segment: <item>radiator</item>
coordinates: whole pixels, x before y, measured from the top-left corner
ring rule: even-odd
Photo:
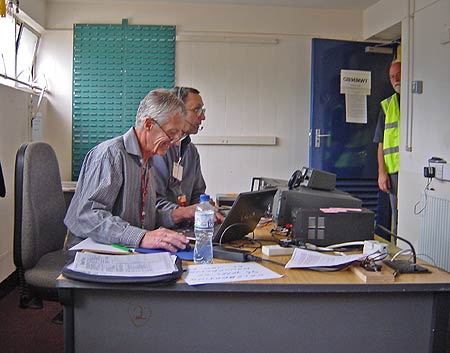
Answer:
[[[422,197],[425,207],[421,213],[419,241],[418,246],[418,257],[443,269],[450,272],[450,197],[444,196],[430,195],[428,192],[427,195]]]

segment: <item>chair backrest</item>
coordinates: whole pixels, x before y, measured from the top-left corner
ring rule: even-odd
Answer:
[[[61,183],[59,168],[55,152],[49,144],[42,142],[32,142],[21,146],[16,155],[15,178],[15,212],[14,235],[14,264],[26,270],[34,266],[41,257],[47,253],[63,248],[66,232],[66,228],[63,222],[65,214],[65,203]]]

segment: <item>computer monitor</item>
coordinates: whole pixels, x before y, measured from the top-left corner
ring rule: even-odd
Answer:
[[[253,231],[260,220],[271,207],[273,202],[273,198],[277,190],[278,189],[266,189],[266,190],[246,192],[240,193],[237,197],[224,221],[214,234],[213,243],[219,243],[221,244],[236,240],[242,239],[244,236]]]
[[[331,207],[356,208],[362,208],[362,201],[348,193],[335,189],[330,191],[314,189],[301,186],[294,190],[288,190],[278,189],[277,193],[274,198],[273,211],[273,219],[278,226],[284,226],[287,224],[292,224],[292,211],[295,209],[317,209]]]

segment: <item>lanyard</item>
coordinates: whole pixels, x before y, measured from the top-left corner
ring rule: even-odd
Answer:
[[[178,148],[178,154],[177,156],[177,151],[175,148],[175,157],[179,159],[176,163],[174,159],[172,170],[172,176],[174,179],[177,190],[177,202],[178,206],[183,207],[187,206],[186,201],[186,196],[182,191],[181,183],[183,178],[183,167],[181,164],[182,157],[181,152],[181,142]]]
[[[148,193],[148,189],[149,177],[148,166],[147,162],[141,166],[141,193],[142,197],[141,206],[141,228],[144,229],[144,224],[146,212],[145,211],[146,198]]]

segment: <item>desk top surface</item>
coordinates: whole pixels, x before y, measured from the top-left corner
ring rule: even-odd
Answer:
[[[174,284],[158,287],[147,286],[142,284],[132,285],[115,285],[74,281],[60,276],[57,280],[57,287],[62,288],[114,288],[121,289],[133,287],[138,287],[143,290],[156,290],[207,291],[225,291],[233,292],[264,291],[287,292],[382,292],[426,291],[450,292],[450,273],[422,262],[431,272],[422,274],[400,274],[395,277],[393,283],[377,283],[369,284],[365,282],[349,269],[333,272],[324,272],[302,269],[287,269],[279,265],[263,261],[260,264],[278,273],[284,277],[276,279],[226,283],[195,286],[189,286],[181,279]],[[254,253],[256,256],[285,264],[291,256],[276,256],[269,257],[261,253],[261,249],[257,249]],[[262,239],[264,245],[271,244],[267,234],[270,228],[265,227],[255,232],[255,239]],[[392,275],[393,270],[384,265],[380,274]],[[224,263],[228,261],[215,259],[213,263]],[[193,264],[192,262],[184,261],[183,266]]]

